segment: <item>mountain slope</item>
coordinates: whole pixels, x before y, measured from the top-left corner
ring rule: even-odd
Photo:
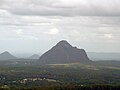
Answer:
[[[73,63],[80,62],[82,63],[85,62],[83,63],[87,62],[91,62],[91,59],[90,61],[84,49],[79,49],[76,47],[74,47],[67,42],[68,41],[63,40],[61,41],[51,49],[41,56],[39,60],[41,63],[49,64],[50,63]]]
[[[17,59],[17,57],[13,56],[13,55],[6,51],[6,52],[1,53],[0,56],[0,60],[6,60]]]

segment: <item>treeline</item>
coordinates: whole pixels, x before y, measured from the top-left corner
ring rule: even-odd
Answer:
[[[56,86],[44,87],[30,88],[12,88],[14,87],[10,88],[0,88],[0,90],[120,90],[120,85],[88,85],[82,86],[84,85],[76,86],[70,85],[68,86]]]

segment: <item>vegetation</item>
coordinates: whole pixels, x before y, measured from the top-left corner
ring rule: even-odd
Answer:
[[[103,65],[98,63],[88,64],[77,63],[63,64],[57,64],[41,65],[31,61],[13,61],[9,62],[5,61],[6,62],[1,61],[0,66],[0,90],[119,90],[120,88],[120,70],[119,66],[114,64],[114,66],[110,65]]]
[[[83,85],[79,86],[67,85],[69,86],[55,86],[45,87],[41,87],[33,88],[35,87],[29,88],[24,88],[10,87],[12,88],[6,87],[7,88],[4,87],[0,88],[0,90],[119,90],[120,88],[120,86],[114,85],[89,85],[81,86]]]

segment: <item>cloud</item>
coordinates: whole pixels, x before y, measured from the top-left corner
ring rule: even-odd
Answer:
[[[120,6],[119,5],[120,1],[118,0],[91,0],[93,1],[87,0],[50,0],[44,1],[46,0],[21,0],[19,3],[19,0],[3,0],[1,1],[0,1],[1,3],[0,8],[8,11],[13,14],[20,15],[27,15],[44,16],[120,16],[120,9],[119,11]]]
[[[56,28],[54,28],[48,31],[49,32],[44,32],[45,34],[54,35],[58,34],[59,32],[60,31]]]
[[[104,38],[105,37],[109,39],[112,39],[113,35],[112,37],[112,34],[104,34]]]
[[[3,16],[0,21],[0,27],[2,31],[6,31],[7,33],[8,34],[1,32],[0,35],[3,35],[2,38],[6,38],[7,37],[13,39],[20,39],[20,38],[28,40],[32,39],[41,40],[41,38],[57,38],[60,40],[61,39],[65,39],[73,41],[89,42],[91,41],[94,42],[105,42],[111,37],[106,35],[111,34],[114,42],[118,42],[118,41],[120,37],[120,22],[119,24],[120,17],[93,17],[89,16],[69,17],[53,17],[29,16],[17,16],[11,15],[11,17],[10,18],[8,13],[8,17],[6,13],[6,15],[4,19]]]
[[[23,34],[23,30],[21,29],[17,29],[19,30],[12,30],[16,32],[16,34],[20,35]]]

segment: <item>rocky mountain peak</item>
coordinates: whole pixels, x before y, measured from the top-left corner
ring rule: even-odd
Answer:
[[[91,59],[90,61],[87,55],[87,54],[84,49],[79,49],[75,47],[74,47],[67,42],[68,41],[63,40],[58,43],[52,48],[41,56],[39,60],[41,63],[49,64],[50,63],[74,63],[78,62],[82,63],[83,62],[84,63],[91,62]]]
[[[60,41],[59,43],[57,43],[56,47],[68,47],[68,48],[73,46],[69,44],[66,40],[64,40]]]

